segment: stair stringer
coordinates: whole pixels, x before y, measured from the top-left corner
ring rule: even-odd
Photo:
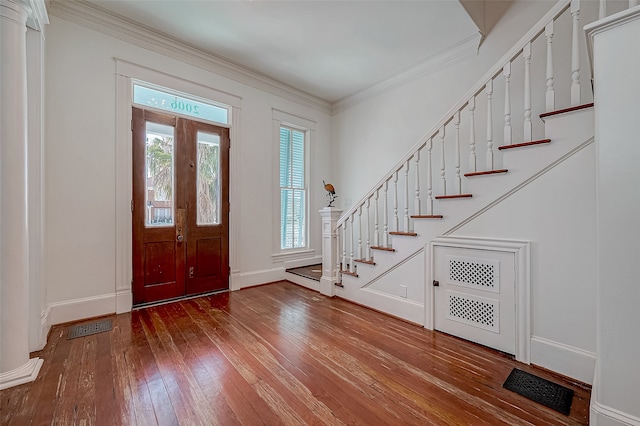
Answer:
[[[569,113],[546,119],[545,132],[551,143],[535,147],[519,148],[504,153],[504,166],[510,171],[506,174],[470,178],[465,182],[466,192],[474,194],[472,198],[436,201],[435,210],[445,218],[437,220],[413,219],[412,224],[417,237],[401,236],[389,236],[395,252],[374,251],[375,265],[357,264],[357,277],[342,275],[342,288],[336,287],[335,295],[418,324],[425,325],[425,301],[413,301],[398,297],[400,285],[409,285],[408,291],[416,293],[421,290],[412,287],[426,285],[427,267],[416,269],[409,260],[421,254],[425,256],[425,246],[436,237],[450,234],[478,216],[522,189],[593,142],[593,108],[586,110]],[[399,283],[393,279],[398,276],[404,277],[414,273],[415,280]]]

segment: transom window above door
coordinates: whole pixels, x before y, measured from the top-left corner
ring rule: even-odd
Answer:
[[[231,107],[221,104],[217,104],[196,97],[192,95],[176,92],[168,89],[157,87],[148,83],[137,82],[133,84],[133,103],[146,108],[152,108],[191,118],[198,121],[211,122],[216,124],[231,125]]]

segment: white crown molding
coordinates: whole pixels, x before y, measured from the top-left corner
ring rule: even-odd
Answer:
[[[300,104],[305,105],[326,113],[331,113],[330,103],[326,101],[288,86],[282,83],[241,67],[219,57],[210,54],[184,43],[179,42],[168,36],[124,17],[109,12],[85,1],[70,1],[52,0],[49,4],[49,14],[109,36],[180,61],[264,91]]]
[[[28,5],[31,10],[30,16],[27,21],[27,25],[28,27],[38,31],[43,31],[44,25],[49,24],[49,21],[46,6],[44,0],[21,0]]]
[[[426,74],[439,70],[457,61],[477,54],[482,38],[481,32],[477,32],[439,51],[431,55],[427,58],[419,63],[404,70],[391,77],[377,83],[359,92],[337,101],[332,104],[331,114],[335,115],[370,98],[393,89],[421,77]]]

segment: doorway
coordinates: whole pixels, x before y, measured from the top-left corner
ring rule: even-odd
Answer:
[[[132,107],[133,183],[132,187],[133,305],[139,305],[228,289],[229,283],[229,129],[176,116]]]

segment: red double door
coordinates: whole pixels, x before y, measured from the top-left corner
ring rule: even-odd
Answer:
[[[132,204],[133,246],[133,304],[138,305],[227,289],[229,278],[229,129],[170,115],[134,108],[132,112],[133,172]]]

